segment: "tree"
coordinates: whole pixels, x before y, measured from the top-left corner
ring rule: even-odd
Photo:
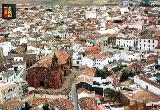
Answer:
[[[43,107],[43,110],[50,110],[49,107],[48,103],[47,105],[46,103]]]
[[[122,77],[121,75],[120,82],[122,82],[128,80],[129,72],[123,72]]]
[[[99,82],[94,81],[93,84],[93,85],[97,85],[100,86]]]
[[[98,77],[102,77],[100,78],[104,79],[108,76],[112,74],[110,73],[112,72],[108,71],[108,69],[104,68],[106,69],[96,69],[96,75],[94,76]]]
[[[132,49],[131,45],[130,47],[129,45],[129,51],[133,50]]]
[[[122,68],[126,66],[120,64],[118,65],[117,66],[117,67],[112,68],[113,73],[114,72],[117,72],[121,70],[122,69],[124,69]]]
[[[29,110],[33,107],[27,102],[25,102],[25,107],[20,110]]]
[[[109,97],[111,99],[116,100],[114,99],[119,99],[120,97],[120,92],[114,90],[109,88],[106,88],[104,91],[105,96]]]

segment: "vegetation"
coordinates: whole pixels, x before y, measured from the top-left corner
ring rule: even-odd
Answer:
[[[117,66],[117,67],[112,68],[113,73],[114,72],[117,72],[124,68],[125,66],[120,64],[118,65]]]
[[[132,89],[124,87],[122,90],[130,91],[134,91]]]
[[[94,76],[98,77],[102,77],[100,78],[105,79],[108,75],[109,77],[112,73],[109,71],[108,70],[108,69],[96,69],[96,75]]]
[[[132,77],[136,75],[141,73],[141,71],[132,71],[125,69],[122,70],[122,75],[120,79],[120,83],[121,82],[128,80],[129,77]]]
[[[131,45],[130,47],[129,45],[129,51],[133,50],[132,49]]]
[[[158,77],[160,78],[160,73],[158,73],[153,76]]]
[[[48,103],[47,105],[46,103],[43,107],[43,110],[50,110],[49,107]]]
[[[155,68],[156,69],[160,69],[160,65],[156,65]]]
[[[29,110],[33,107],[27,102],[25,102],[25,107],[20,110]]]
[[[97,85],[100,86],[99,82],[94,81],[93,84],[93,85]]]
[[[160,73],[158,73],[154,75],[156,78],[156,82],[160,84]]]
[[[104,95],[112,100],[115,100],[120,99],[120,92],[114,90],[109,88],[106,88],[104,91]]]
[[[145,7],[150,7],[151,5],[149,1],[150,0],[145,0],[141,2],[140,5],[140,6]]]

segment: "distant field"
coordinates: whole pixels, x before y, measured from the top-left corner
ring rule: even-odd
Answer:
[[[5,3],[17,3],[15,4],[20,3],[24,4],[28,3],[32,5],[45,4],[54,4],[52,5],[57,4],[66,5],[64,4],[68,5],[72,5],[75,4],[79,5],[83,4],[81,5],[85,4],[92,5],[96,4],[94,5],[99,4],[103,4],[108,2],[109,1],[111,0],[0,0],[0,4]],[[121,2],[124,0],[113,0],[111,1]],[[156,0],[156,1],[160,1],[160,0]]]

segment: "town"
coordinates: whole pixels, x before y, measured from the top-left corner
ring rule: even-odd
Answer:
[[[8,20],[0,18],[0,110],[160,110],[160,2],[156,1],[148,2],[137,0],[126,0],[121,3],[114,2],[109,4],[68,6],[69,5],[38,5],[34,6],[30,4],[16,4],[16,19]]]

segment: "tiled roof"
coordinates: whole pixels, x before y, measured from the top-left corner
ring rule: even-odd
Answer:
[[[13,100],[9,102],[3,104],[3,110],[12,110],[18,107],[19,105],[20,107],[23,103],[23,102],[17,99],[15,100]]]
[[[87,48],[85,53],[88,55],[91,54],[99,54],[101,51],[100,47],[96,46],[92,46]]]
[[[93,78],[85,75],[82,75],[78,76],[78,77],[76,81],[76,83],[85,82],[92,85],[93,83]]]
[[[67,52],[63,51],[59,51],[56,53],[57,59],[58,57],[58,62],[59,64],[63,64],[66,63],[66,62],[70,56]]]
[[[118,72],[116,72],[111,75],[111,76],[113,79],[120,78],[122,76],[122,72],[120,71]]]
[[[86,67],[82,68],[82,74],[92,77],[96,76],[95,75],[96,69],[94,68],[89,67],[85,66]]]
[[[107,58],[109,56],[107,54],[103,53],[99,53],[97,54],[90,54],[86,56],[88,57],[97,59],[101,59],[102,60]]]
[[[79,94],[83,92],[90,94],[95,93],[90,91],[89,91],[83,88],[78,88],[77,91],[78,95]]]
[[[127,91],[123,90],[122,93],[126,95],[130,100],[141,101],[145,103],[151,102],[155,102],[160,101],[160,96],[156,95],[151,92],[150,92],[147,90],[140,88],[136,91],[138,92],[132,93],[134,92],[130,93],[130,91]]]
[[[50,55],[42,57],[41,60],[40,60],[35,64],[30,68],[37,67],[46,67],[47,68],[51,66],[52,62],[53,54],[50,54]],[[58,62],[59,64],[63,64],[66,63],[66,62],[70,56],[67,52],[63,51],[60,51],[56,52],[56,57],[58,58]]]
[[[12,88],[13,88],[17,85],[14,83],[9,83],[11,82],[6,83],[2,83],[4,82],[0,83],[0,90],[4,90]]]
[[[40,104],[45,104],[46,103],[50,105],[51,106],[55,106],[61,110],[73,110],[73,105],[71,101],[67,99],[63,99],[61,98],[57,99],[53,99],[41,98],[35,98],[29,101],[29,102],[32,106],[36,106]]]
[[[82,109],[87,110],[98,110],[95,108],[97,108],[96,104],[96,100],[92,98],[88,97],[84,97],[78,100],[78,101]]]

